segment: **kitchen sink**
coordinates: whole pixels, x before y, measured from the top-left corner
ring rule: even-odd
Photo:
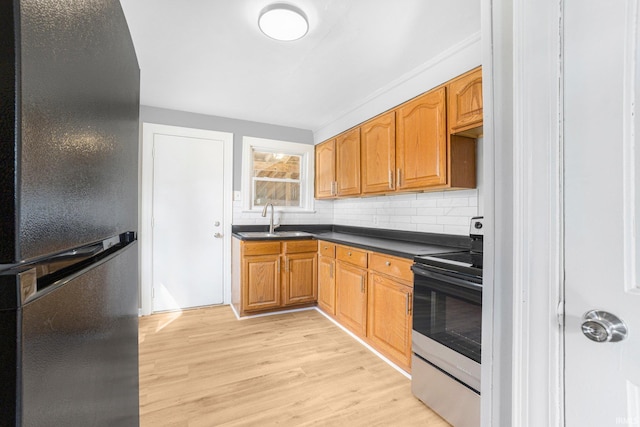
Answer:
[[[265,232],[238,232],[237,234],[243,237],[248,238],[271,238],[276,239],[280,238],[303,237],[311,237],[312,235],[311,233],[299,231],[277,231],[273,233]]]

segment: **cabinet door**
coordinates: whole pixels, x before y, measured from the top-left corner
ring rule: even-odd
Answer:
[[[412,317],[411,313],[412,307],[412,291],[411,287],[382,276],[372,273],[370,277],[368,300],[367,338],[380,351],[397,364],[408,371],[410,371]]]
[[[452,81],[448,86],[448,110],[449,130],[451,134],[465,134],[464,131],[482,126],[483,120],[482,76],[482,68],[478,68]],[[469,136],[476,136],[482,132],[469,134]]]
[[[357,195],[361,193],[360,169],[361,161],[360,144],[360,127],[339,135],[336,139],[336,170],[337,192],[337,196]]]
[[[337,261],[336,266],[336,317],[339,322],[358,335],[363,337],[366,335],[367,301],[367,271],[349,264]]]
[[[242,271],[243,287],[242,291],[243,307],[245,311],[250,311],[267,309],[281,306],[280,289],[280,255],[262,255],[260,256],[245,256],[243,259]]]
[[[396,124],[397,128],[396,145],[396,189],[415,189],[446,184],[447,178],[447,141],[445,88],[441,87],[400,106],[396,111]]]
[[[325,312],[331,315],[335,315],[335,302],[336,298],[335,279],[335,270],[336,264],[335,259],[327,257],[321,256],[319,257],[318,292],[318,306]]]
[[[395,187],[394,182],[395,160],[395,112],[392,111],[376,118],[362,125],[361,130],[362,172],[362,193],[379,193],[393,191]]]
[[[317,253],[298,253],[287,255],[284,259],[284,269],[285,273],[284,288],[284,304],[289,305],[315,302],[317,299]]]
[[[335,196],[335,189],[334,185],[336,177],[335,143],[335,139],[333,139],[322,143],[315,146],[315,197],[319,199],[324,198],[330,198]]]

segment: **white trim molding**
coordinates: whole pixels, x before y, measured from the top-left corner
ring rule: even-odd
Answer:
[[[562,83],[561,30],[562,4],[557,1],[532,2],[525,0],[513,1],[513,184],[513,401],[512,426],[560,426],[564,425],[563,406],[563,362],[564,356],[562,318],[563,294],[563,211]]]
[[[562,86],[562,1],[482,0],[484,119],[484,171],[485,234],[484,259],[482,391],[482,426],[511,425],[521,427],[551,426],[558,427],[564,425],[563,376],[563,330],[561,325],[563,300]]]
[[[152,255],[153,239],[152,228],[153,158],[153,139],[155,134],[173,135],[222,141],[224,153],[223,190],[224,203],[223,222],[223,253],[227,256],[231,255],[232,197],[233,165],[233,134],[231,133],[149,123],[143,122],[142,127],[142,134],[140,164],[141,174],[139,235],[140,249],[140,298],[141,304],[140,311],[141,315],[149,315],[153,312],[152,295]],[[223,259],[222,264],[224,269],[223,273],[224,289],[224,304],[229,304],[231,300],[231,259]]]
[[[482,60],[481,43],[481,33],[477,32],[464,39],[431,59],[374,92],[370,95],[338,114],[330,121],[313,130],[315,143],[323,141],[406,101],[480,65]]]

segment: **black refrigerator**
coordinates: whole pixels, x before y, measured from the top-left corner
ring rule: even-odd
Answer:
[[[0,8],[0,426],[138,426],[138,250],[137,246],[139,69],[128,27],[118,0],[2,0]]]

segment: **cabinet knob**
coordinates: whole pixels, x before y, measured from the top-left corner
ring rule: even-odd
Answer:
[[[386,261],[385,265],[386,263],[386,266],[390,266],[391,264],[391,262],[390,261]]]
[[[348,256],[351,256],[353,254],[350,252],[348,252]]]

